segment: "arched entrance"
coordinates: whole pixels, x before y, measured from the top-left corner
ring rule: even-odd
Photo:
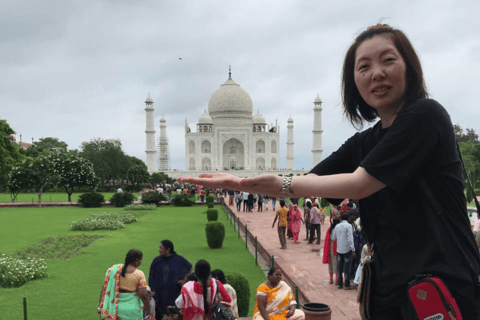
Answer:
[[[242,142],[237,139],[233,138],[226,141],[223,146],[223,161],[222,165],[223,169],[244,169],[245,164],[244,163],[245,154],[244,153],[244,146]]]

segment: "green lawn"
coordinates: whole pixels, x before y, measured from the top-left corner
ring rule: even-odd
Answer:
[[[42,202],[68,202],[68,197],[67,193],[42,193]],[[16,202],[32,202],[32,200],[37,203],[38,199],[38,193],[20,193],[17,197]],[[0,193],[0,202],[11,202],[10,194],[6,193]],[[105,192],[103,193],[105,200],[109,201],[112,196],[113,196],[114,192]],[[71,198],[72,202],[77,202],[78,198],[82,193],[72,193]],[[136,191],[134,195],[138,200],[138,194]]]
[[[220,206],[215,206],[219,211],[219,220],[226,225],[226,237],[222,249],[212,250],[207,247],[204,228],[207,221],[204,206],[192,207],[160,207],[154,211],[146,211],[144,216],[140,218],[138,222],[128,225],[123,229],[112,231],[74,232],[69,230],[70,222],[85,217],[92,213],[111,212],[120,212],[122,208],[98,208],[94,209],[76,208],[0,208],[0,236],[0,252],[7,254],[17,251],[39,242],[48,237],[76,234],[97,234],[106,236],[84,250],[81,255],[73,257],[69,260],[47,260],[49,278],[33,281],[20,288],[12,289],[0,289],[0,318],[21,319],[23,314],[23,296],[27,297],[29,319],[98,319],[96,312],[99,294],[106,270],[115,263],[123,263],[126,252],[133,247],[143,251],[144,255],[143,263],[140,267],[148,279],[150,263],[158,254],[158,245],[161,240],[168,239],[174,243],[176,252],[185,257],[194,265],[197,260],[202,259],[209,261],[213,269],[221,268],[225,272],[240,272],[249,279],[251,298],[249,316],[253,314],[255,292],[259,284],[265,280],[265,276],[261,268],[255,266],[254,259],[234,230]]]

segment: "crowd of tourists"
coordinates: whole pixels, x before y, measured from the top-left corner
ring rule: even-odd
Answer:
[[[148,283],[143,271],[139,269],[143,259],[143,253],[137,249],[131,249],[126,255],[124,263],[112,265],[106,272],[97,310],[102,319],[163,320],[199,320],[214,319],[233,320],[239,317],[236,291],[226,280],[225,273],[221,269],[212,270],[208,261],[198,260],[194,267],[186,258],[176,253],[172,242],[168,240],[162,240],[159,246],[159,255],[151,262]],[[292,290],[282,279],[282,274],[278,268],[271,268],[268,273],[267,280],[258,286],[254,310],[254,319],[301,320],[305,319],[304,313],[296,308],[296,301]]]
[[[129,319],[138,320],[142,319],[197,320],[209,318],[213,307],[216,303],[220,303],[230,310],[233,317],[238,318],[237,296],[234,288],[226,282],[224,273],[221,269],[211,270],[210,264],[204,260],[197,261],[194,268],[188,260],[175,252],[173,243],[168,240],[162,240],[159,246],[159,255],[151,262],[148,283],[143,271],[139,269],[144,256],[140,250],[132,249],[127,253],[124,263],[111,266],[106,273],[97,311],[105,319]]]

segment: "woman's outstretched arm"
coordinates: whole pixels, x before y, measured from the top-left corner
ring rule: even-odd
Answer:
[[[358,167],[353,173],[337,174],[325,176],[318,176],[314,174],[310,174],[303,176],[294,176],[290,186],[293,193],[287,195],[281,192],[284,178],[274,174],[256,176],[242,179],[227,173],[222,173],[202,174],[198,177],[181,177],[177,179],[180,182],[188,182],[214,188],[225,188],[252,193],[259,193],[270,196],[298,198],[310,196],[315,196],[325,198],[332,198],[343,199],[347,198],[356,199],[361,199],[370,196],[387,186],[372,176],[363,167]]]

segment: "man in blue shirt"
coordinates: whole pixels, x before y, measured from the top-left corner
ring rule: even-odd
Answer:
[[[337,262],[338,284],[338,288],[341,289],[343,288],[343,273],[345,273],[345,289],[350,290],[354,289],[350,284],[350,275],[352,260],[353,257],[355,257],[355,251],[353,239],[353,231],[352,227],[348,221],[349,215],[346,213],[341,216],[342,222],[335,227],[331,236],[332,241],[337,241],[338,263]]]

